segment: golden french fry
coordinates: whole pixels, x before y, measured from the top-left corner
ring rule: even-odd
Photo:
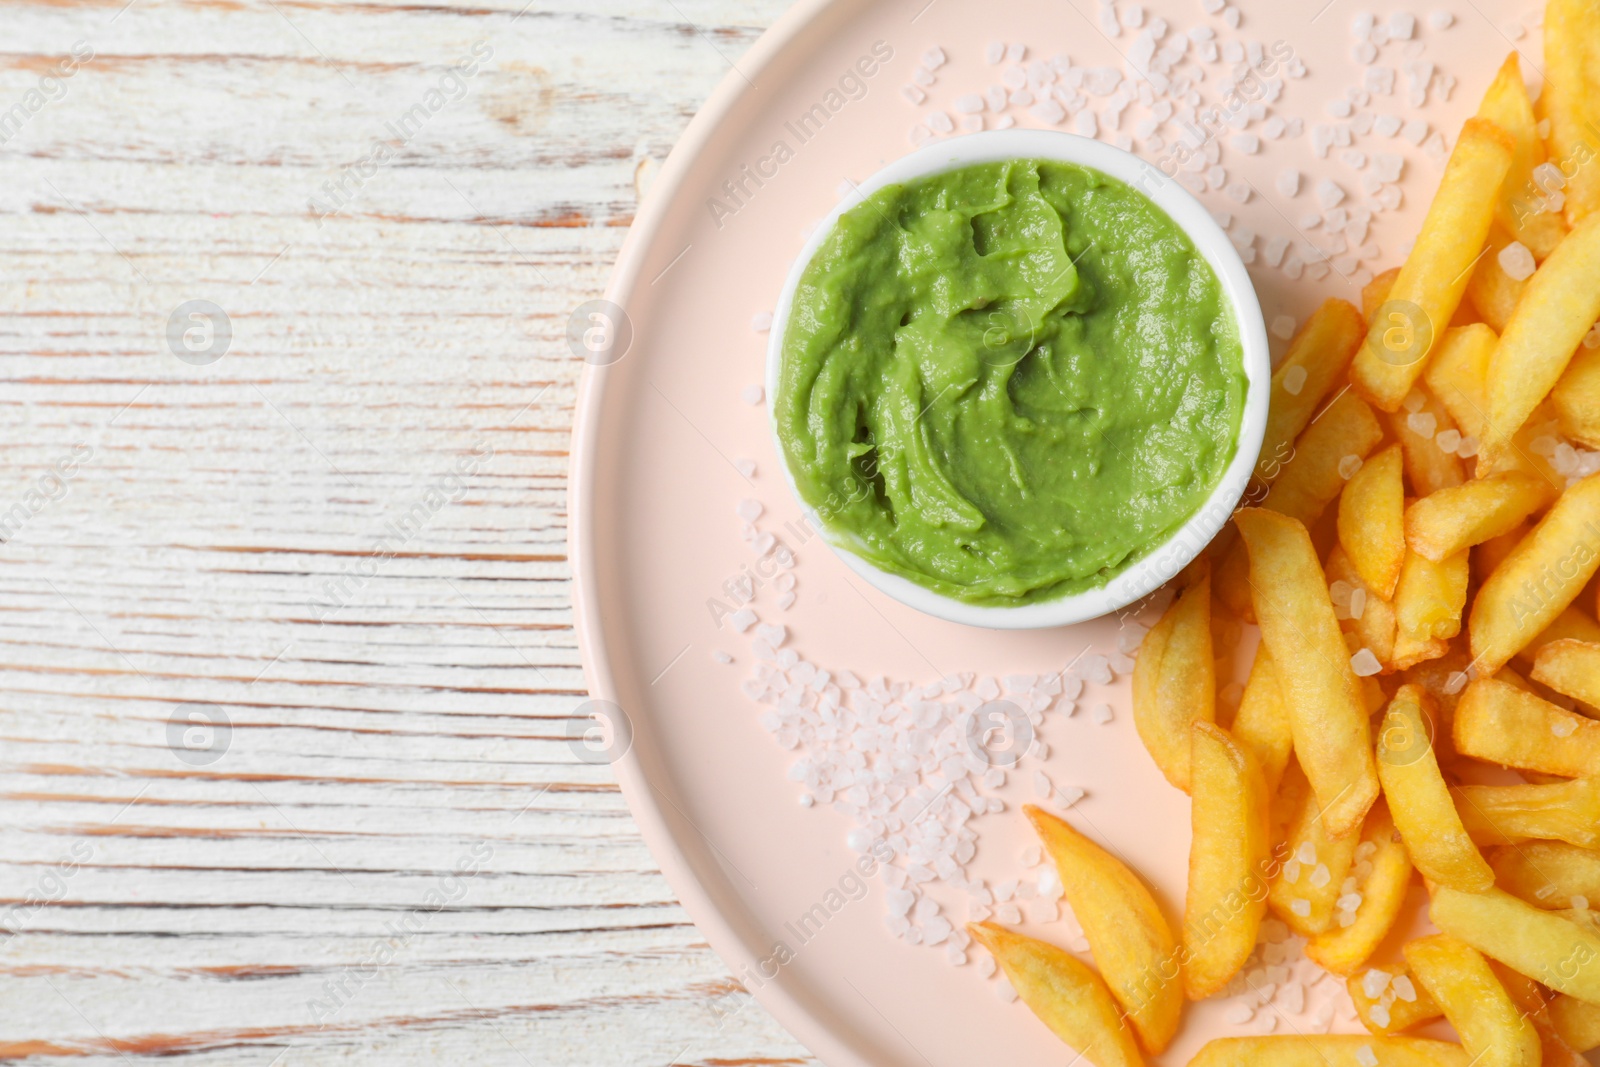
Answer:
[[[1335,904],[1354,861],[1358,838],[1352,833],[1336,839],[1329,834],[1323,822],[1321,806],[1314,792],[1305,790],[1287,828],[1283,853],[1289,857],[1280,867],[1269,888],[1268,904],[1274,913],[1298,934],[1308,937],[1325,932],[1333,925]]]
[[[1489,362],[1498,339],[1497,331],[1482,323],[1449,328],[1435,350],[1424,373],[1424,381],[1429,391],[1438,398],[1462,434],[1480,439],[1487,414],[1486,380]]]
[[[1470,622],[1471,650],[1481,673],[1494,673],[1544,630],[1576,597],[1600,565],[1600,475],[1593,475],[1565,490],[1541,521],[1484,582],[1473,603]]]
[[[1351,456],[1363,461],[1382,438],[1382,430],[1370,407],[1358,397],[1346,392],[1321,411],[1296,441],[1294,454],[1261,505],[1310,526],[1340,494],[1349,479],[1341,469],[1347,465]]]
[[[1472,550],[1474,579],[1481,585],[1525,538],[1532,528],[1532,523],[1525,521],[1507,533],[1484,542]],[[1518,655],[1527,654],[1525,650]]]
[[[1293,737],[1287,710],[1284,706],[1275,669],[1269,651],[1263,645],[1257,651],[1238,710],[1230,730],[1236,742],[1252,753],[1262,770],[1269,795],[1275,795],[1292,751]]]
[[[1356,832],[1379,792],[1367,711],[1310,537],[1301,523],[1263,508],[1246,508],[1235,517],[1249,554],[1254,603],[1265,643],[1272,656],[1284,702],[1289,713],[1296,756],[1321,801],[1330,834],[1338,838]]]
[[[1096,1067],[1142,1067],[1143,1061],[1130,1028],[1125,1025],[1120,1012],[1107,987],[1094,971],[1064,950],[1014,932],[991,922],[968,923],[969,934],[993,954],[1004,974],[1024,1003],[1062,1040]]]
[[[1347,991],[1355,1007],[1358,1017],[1369,1032],[1382,1036],[1391,1036],[1438,1018],[1444,1013],[1426,990],[1415,983],[1407,966],[1403,964],[1382,969],[1384,990],[1375,997],[1368,994],[1367,977],[1371,970],[1352,974],[1346,981]]]
[[[1145,637],[1135,661],[1132,690],[1135,726],[1149,753],[1170,783],[1187,793],[1189,785],[1190,724],[1195,721],[1214,721],[1216,685],[1211,623],[1211,586],[1209,573],[1205,573],[1182,593]]]
[[[1352,364],[1351,379],[1354,387],[1376,406],[1388,412],[1396,411],[1425,367],[1430,350],[1451,321],[1465,291],[1471,269],[1484,244],[1494,213],[1498,191],[1512,162],[1514,143],[1510,135],[1491,122],[1472,117],[1465,124],[1412,250]]]
[[[1550,993],[1532,979],[1508,967],[1500,961],[1490,959],[1490,967],[1510,997],[1537,1032],[1541,1043],[1541,1067],[1589,1067],[1588,1062],[1567,1045],[1553,1024],[1548,1007],[1556,999],[1570,999]]]
[[[1064,894],[1090,946],[1095,962],[1113,997],[1126,1012],[1145,1051],[1155,1056],[1166,1048],[1177,1028],[1183,1004],[1177,939],[1149,889],[1130,868],[1062,820],[1030,804],[1023,808],[1059,872]]]
[[[1549,784],[1487,785],[1465,785],[1451,789],[1462,821],[1474,840],[1483,845],[1513,844],[1530,839],[1562,841],[1585,848],[1600,847],[1600,779],[1581,778]]]
[[[1552,405],[1557,413],[1564,434],[1593,449],[1600,449],[1600,350],[1583,348],[1574,357],[1551,392]]]
[[[1266,484],[1275,481],[1292,454],[1292,444],[1309,423],[1332,387],[1344,374],[1365,332],[1365,323],[1354,305],[1333,297],[1322,304],[1296,333],[1284,358],[1272,378],[1268,419],[1256,474]]]
[[[1554,913],[1540,910],[1495,887],[1482,893],[1466,893],[1438,884],[1431,887],[1430,917],[1441,930],[1544,985],[1592,1003],[1600,1003],[1600,934]]]
[[[1600,1006],[1567,996],[1562,995],[1554,998],[1548,1006],[1548,1016],[1555,1030],[1567,1045],[1578,1052],[1586,1052],[1600,1046]]]
[[[1372,871],[1357,887],[1362,899],[1349,926],[1338,923],[1331,929],[1311,939],[1304,950],[1307,957],[1333,973],[1344,976],[1354,973],[1371,955],[1393,927],[1403,905],[1413,869],[1407,850],[1400,841],[1387,807],[1380,801],[1371,809],[1362,836],[1362,843],[1374,846],[1370,859]]]
[[[1456,709],[1453,727],[1454,744],[1459,753],[1507,766],[1571,778],[1600,776],[1600,722],[1565,710],[1498,678],[1479,678],[1469,683]]]
[[[1421,686],[1406,683],[1389,703],[1377,741],[1378,771],[1392,817],[1415,867],[1427,878],[1473,893],[1494,885],[1494,873],[1470,837],[1439,768],[1431,743],[1438,716],[1433,700]]]
[[[1479,325],[1491,331],[1502,331],[1511,318],[1527,287],[1528,279],[1515,279],[1506,273],[1499,260],[1501,251],[1517,240],[1497,223],[1491,227],[1487,240],[1487,251],[1478,261],[1468,281],[1467,299],[1483,321]]]
[[[1552,213],[1533,213],[1525,209],[1526,192],[1533,184],[1533,169],[1546,161],[1544,146],[1537,133],[1534,111],[1525,86],[1517,55],[1514,51],[1507,58],[1487,91],[1478,111],[1478,116],[1494,123],[1510,135],[1515,145],[1511,166],[1503,182],[1496,207],[1498,225],[1511,233],[1539,259],[1546,258],[1565,234],[1565,225],[1560,216]]]
[[[1345,392],[1320,413],[1295,443],[1293,455],[1285,464],[1283,472],[1260,503],[1262,507],[1295,519],[1309,527],[1318,519],[1346,485],[1350,456],[1359,464],[1381,440],[1382,430],[1368,405],[1355,395]],[[1249,582],[1249,561],[1243,545],[1234,542],[1217,572],[1217,596],[1236,614],[1249,619],[1253,611]]]
[[[1417,496],[1426,496],[1439,490],[1462,484],[1466,479],[1463,463],[1457,455],[1444,451],[1437,443],[1437,433],[1455,428],[1448,411],[1438,399],[1419,389],[1422,404],[1416,412],[1398,411],[1387,416],[1391,431],[1401,445],[1407,475]],[[1416,429],[1413,420],[1420,419],[1425,427],[1430,417],[1435,429],[1426,435]]]
[[[1431,1039],[1364,1035],[1293,1035],[1222,1038],[1209,1041],[1190,1062],[1188,1067],[1364,1067],[1373,1056],[1381,1067],[1469,1067],[1469,1058],[1460,1045]]]
[[[1537,1032],[1508,994],[1484,958],[1474,947],[1447,935],[1436,935],[1409,941],[1402,950],[1416,980],[1430,993],[1458,1034],[1468,1055],[1484,1067],[1540,1067],[1541,1048]]]
[[[1191,797],[1192,837],[1182,940],[1184,989],[1191,999],[1204,999],[1226,986],[1252,954],[1265,908],[1270,857],[1269,801],[1261,771],[1251,754],[1213,723],[1197,722],[1193,726]]]
[[[1406,543],[1415,553],[1435,562],[1518,528],[1524,519],[1554,500],[1557,491],[1547,482],[1537,476],[1515,471],[1487,475],[1460,486],[1441,490],[1414,502],[1406,509],[1404,519]]]
[[[1600,61],[1600,15],[1590,0],[1550,0],[1545,9],[1544,34],[1545,83],[1540,102],[1550,123],[1549,154],[1567,176],[1564,207],[1568,224],[1574,226],[1600,206],[1600,177],[1594,164],[1596,155],[1595,124],[1600,118],[1600,94],[1597,89],[1595,72]]]
[[[1574,604],[1566,608],[1532,641],[1517,654],[1518,659],[1531,665],[1536,662],[1537,653],[1548,645],[1557,641],[1569,639],[1590,643],[1600,643],[1600,624],[1586,614]]]
[[[1339,541],[1367,589],[1386,599],[1393,599],[1404,558],[1406,546],[1404,485],[1401,447],[1396,443],[1372,456],[1346,484],[1340,496],[1337,524]]]
[[[1400,273],[1400,267],[1391,267],[1377,275],[1362,288],[1361,296],[1362,314],[1363,318],[1370,321],[1388,297]]]
[[[1559,692],[1592,706],[1600,705],[1600,643],[1581,641],[1568,638],[1552,641],[1542,646],[1535,655],[1532,679]]]
[[[1396,628],[1394,604],[1368,589],[1359,615],[1344,621],[1340,624],[1356,636],[1358,647],[1365,647],[1371,650],[1385,670],[1392,670]],[[1341,545],[1336,545],[1329,555],[1326,570],[1329,583],[1343,581],[1352,586],[1366,587]]]
[[[1491,860],[1500,887],[1530,904],[1550,910],[1569,908],[1574,897],[1582,897],[1586,901],[1600,902],[1600,852],[1559,841],[1540,840],[1497,849]]]
[[[1526,291],[1491,358],[1486,383],[1489,404],[1482,444],[1482,458],[1491,465],[1510,448],[1515,434],[1559,380],[1583,338],[1600,316],[1600,224],[1590,219],[1576,226],[1531,278]]]
[[[1448,652],[1448,641],[1459,632],[1470,572],[1468,552],[1464,549],[1437,563],[1411,551],[1407,552],[1395,596],[1396,634],[1393,658],[1395,668],[1404,670],[1424,660],[1437,658]]]

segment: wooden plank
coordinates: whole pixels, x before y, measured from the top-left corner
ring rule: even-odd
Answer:
[[[81,41],[94,50],[0,150],[0,772],[0,1060],[113,1064],[174,1053],[195,1064],[276,1063],[797,1064],[814,1062],[739,990],[684,916],[640,841],[608,769],[574,762],[565,739],[584,687],[571,625],[564,482],[578,367],[562,340],[569,309],[598,294],[637,204],[636,176],[656,166],[698,105],[784,2],[331,4],[298,0],[105,0],[73,5],[30,0],[7,5],[0,54],[0,113],[35,89]],[[225,355],[204,366],[178,360],[166,336],[174,309],[196,299],[221,307],[232,333]],[[367,175],[350,170],[430,91],[452,97]],[[476,47],[489,54],[459,88],[442,78]],[[183,737],[195,709],[229,728]]]

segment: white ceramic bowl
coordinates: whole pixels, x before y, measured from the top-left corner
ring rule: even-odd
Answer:
[[[948,621],[989,628],[1026,629],[1066,625],[1105,615],[1135,602],[1160,587],[1186,566],[1226,523],[1248,483],[1262,443],[1267,416],[1271,368],[1263,314],[1246,269],[1229,238],[1204,207],[1177,182],[1134,155],[1095,140],[1061,132],[1012,130],[971,134],[931,144],[888,165],[861,184],[820,223],[791,267],[775,309],[767,354],[766,384],[769,400],[776,397],[783,341],[795,291],[804,271],[841,214],[881,188],[980,163],[1017,159],[1042,159],[1084,165],[1138,188],[1181,227],[1210,265],[1232,305],[1237,322],[1248,384],[1236,454],[1206,502],[1168,541],[1130,565],[1103,586],[1052,600],[1013,607],[976,606],[939,594],[898,575],[885,572],[858,555],[808,507],[808,517],[850,568],[883,593],[909,606]],[[791,490],[799,497],[776,426],[775,404],[769,404],[775,443]]]

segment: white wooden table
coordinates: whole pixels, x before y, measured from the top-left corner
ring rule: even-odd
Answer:
[[[567,1065],[814,1063],[755,1005],[728,1015],[729,976],[688,921],[642,845],[608,769],[575,762],[564,738],[584,688],[571,625],[563,482],[579,361],[563,340],[570,311],[600,292],[646,179],[714,85],[784,5],[783,0],[505,0],[345,3],[316,0],[13,0],[0,9],[0,226],[3,262],[0,364],[0,920],[0,1062],[107,1064],[178,1054],[193,1064],[456,1063]]]

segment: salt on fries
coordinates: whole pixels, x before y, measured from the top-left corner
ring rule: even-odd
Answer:
[[[1100,972],[1057,948],[986,923],[973,926],[1029,1007],[1095,1067],[1130,1067],[1168,1047],[1184,1004],[1228,988],[1254,951],[1267,909],[1306,940],[1305,956],[1344,978],[1367,1035],[1282,1035],[1212,1040],[1190,1067],[1372,1067],[1583,1067],[1582,1052],[1600,1046],[1600,886],[1600,582],[1600,473],[1584,477],[1548,444],[1552,433],[1600,449],[1600,349],[1591,348],[1600,315],[1600,0],[1550,0],[1545,19],[1546,84],[1535,108],[1515,54],[1506,59],[1457,142],[1411,254],[1362,288],[1361,306],[1329,299],[1300,327],[1272,380],[1270,410],[1251,501],[1183,577],[1183,589],[1142,643],[1133,677],[1134,718],[1140,738],[1169,783],[1190,793],[1192,838],[1182,924],[1176,930],[1136,871],[1063,821],[1029,807]],[[1219,698],[1241,622],[1257,622],[1262,637],[1235,711]],[[1419,874],[1438,934],[1395,944]],[[1500,260],[1515,241],[1534,255],[1532,276],[1511,277]],[[1403,1033],[1444,1017],[1461,1043],[1424,1040]],[[1563,171],[1564,203],[1533,194],[1553,166]]]

